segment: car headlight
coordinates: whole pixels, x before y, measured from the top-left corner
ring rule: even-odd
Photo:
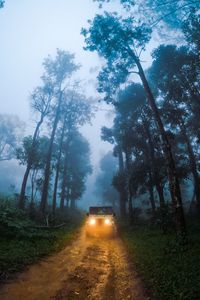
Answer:
[[[109,219],[105,219],[105,223],[106,225],[110,225],[111,224],[111,220]]]
[[[89,221],[90,226],[91,225],[95,225],[96,224],[96,220],[93,218],[92,217]]]

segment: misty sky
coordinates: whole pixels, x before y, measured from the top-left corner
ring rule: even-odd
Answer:
[[[95,78],[97,73],[91,72],[100,62],[96,54],[87,52],[83,50],[84,40],[80,33],[81,28],[87,25],[87,20],[93,17],[97,9],[97,5],[90,0],[61,0],[57,1],[53,0],[7,0],[4,7],[0,12],[0,36],[1,44],[0,67],[0,85],[1,83],[0,96],[1,102],[0,113],[9,113],[16,114],[27,123],[30,133],[34,124],[31,120],[28,97],[33,88],[39,84],[42,73],[42,60],[49,54],[54,56],[56,52],[56,48],[60,48],[75,53],[76,61],[82,65],[79,76],[82,79],[84,88],[86,87],[86,93],[95,97]],[[83,131],[90,141],[92,149],[92,160],[96,164],[101,153],[110,146],[100,141],[99,132],[101,125],[105,123],[105,111],[100,111],[93,122],[93,126],[87,126]]]
[[[1,43],[0,68],[0,113],[4,113],[17,114],[20,118],[26,122],[29,134],[33,132],[34,124],[30,114],[28,97],[33,89],[40,84],[40,77],[42,74],[42,61],[49,54],[54,56],[57,48],[63,49],[75,53],[76,61],[82,65],[79,76],[83,83],[82,84],[86,90],[86,94],[98,98],[98,96],[95,91],[95,79],[97,74],[96,66],[100,66],[102,62],[95,53],[83,51],[84,39],[80,34],[81,28],[87,26],[87,20],[93,18],[98,11],[98,5],[91,0],[6,0],[4,8],[0,10],[0,39]],[[91,146],[92,156],[92,162],[95,167],[98,164],[99,158],[112,147],[107,143],[100,141],[100,127],[104,125],[110,126],[112,118],[106,118],[106,112],[101,110],[97,113],[92,126],[86,126],[81,130],[89,140]],[[145,61],[149,65],[150,57],[149,52],[145,56]],[[117,1],[110,7],[117,10]],[[106,109],[111,109],[111,107],[106,107]]]

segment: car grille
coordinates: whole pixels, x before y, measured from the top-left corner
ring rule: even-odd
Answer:
[[[96,224],[99,225],[99,226],[104,224],[104,219],[102,218],[97,218],[96,220]]]

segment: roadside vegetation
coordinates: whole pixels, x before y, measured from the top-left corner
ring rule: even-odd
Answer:
[[[9,199],[1,199],[0,204],[0,283],[14,276],[16,272],[22,271],[26,266],[35,262],[45,256],[60,250],[67,245],[74,239],[83,220],[83,215],[80,211],[67,209],[62,212],[57,214],[56,218],[49,214],[49,226],[46,226],[43,219],[36,213],[35,215],[30,217],[29,212],[20,210],[13,205],[13,200]]]
[[[156,227],[141,225],[136,225],[131,227],[126,225],[121,226],[121,236],[127,247],[133,264],[144,280],[150,294],[152,294],[152,299],[173,300],[177,299],[182,300],[198,300],[200,296],[200,237],[199,233],[200,227],[200,223],[188,220],[188,229],[190,237],[190,244],[184,244],[175,242],[173,233],[168,233],[162,236]]]

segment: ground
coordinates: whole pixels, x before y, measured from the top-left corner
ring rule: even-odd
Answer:
[[[133,265],[129,261],[128,255],[122,241],[118,236],[114,238],[104,238],[100,237],[90,238],[86,237],[84,228],[82,228],[79,236],[75,241],[60,252],[49,257],[32,266],[21,274],[14,280],[1,287],[0,296],[0,300],[45,300],[49,299],[60,300],[64,299],[69,300],[77,299],[78,300],[127,300],[146,300],[151,298],[146,296],[144,287],[141,279],[136,272]]]

